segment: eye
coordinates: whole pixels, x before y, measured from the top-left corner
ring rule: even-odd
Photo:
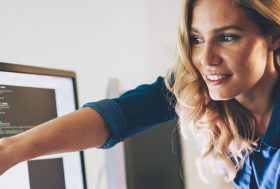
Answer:
[[[227,43],[235,41],[239,39],[239,36],[232,34],[224,34],[220,36],[219,35],[218,40],[219,42],[223,42]]]
[[[192,35],[194,36],[190,36],[190,41],[191,45],[198,45],[204,42],[203,39],[199,38],[201,37],[196,36]]]

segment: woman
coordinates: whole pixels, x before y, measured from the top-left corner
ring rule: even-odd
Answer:
[[[241,188],[275,188],[280,187],[279,168],[280,152],[279,148],[280,124],[277,118],[277,111],[280,106],[279,75],[277,70],[279,61],[280,33],[279,29],[280,21],[280,4],[278,0],[248,1],[210,0],[184,1],[184,15],[179,30],[178,61],[166,79],[171,93],[167,90],[161,77],[154,84],[141,86],[115,99],[109,99],[87,104],[82,109],[62,117],[50,121],[21,134],[0,140],[0,174],[19,162],[42,155],[69,151],[80,150],[91,147],[108,148],[120,141],[157,123],[176,118],[175,110],[170,104],[176,103],[176,109],[182,130],[189,127],[202,144],[202,155],[198,164],[202,173],[207,163],[213,171],[229,181],[235,179],[235,183]]]
[[[280,56],[280,2],[275,0],[261,1],[198,0],[194,1],[186,1],[183,19],[179,29],[178,62],[172,73],[176,79],[174,84],[171,88],[176,97],[178,102],[176,106],[181,128],[191,127],[191,131],[197,138],[202,147],[201,156],[198,163],[200,173],[205,173],[206,166],[210,168],[213,172],[222,176],[227,180],[234,180],[242,188],[280,188],[279,178],[280,146],[280,140],[275,138],[280,137],[280,122],[276,122],[279,110],[280,92],[279,72]]]

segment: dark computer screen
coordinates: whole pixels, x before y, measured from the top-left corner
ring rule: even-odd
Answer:
[[[34,127],[42,123],[75,110],[78,106],[76,89],[75,76],[75,72],[34,67],[17,65],[12,64],[0,63],[0,138],[7,137],[18,134]],[[86,189],[83,159],[83,154],[79,152],[68,153],[39,157],[19,164],[9,170],[0,177],[1,188],[12,189]]]

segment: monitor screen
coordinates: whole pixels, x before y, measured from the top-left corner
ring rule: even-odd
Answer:
[[[0,63],[0,138],[7,137],[18,134],[49,120],[73,111],[77,108],[77,102],[75,80],[75,75],[73,72],[41,68]],[[20,163],[9,170],[0,176],[1,188],[10,189],[86,189],[84,170],[83,154],[79,152],[73,153],[68,153],[44,156]]]

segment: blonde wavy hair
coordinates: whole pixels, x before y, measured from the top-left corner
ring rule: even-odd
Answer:
[[[245,159],[254,149],[257,140],[255,134],[256,122],[252,114],[234,99],[223,101],[215,101],[210,98],[207,87],[200,74],[191,62],[191,53],[189,33],[192,17],[192,12],[196,2],[195,0],[183,0],[183,14],[178,26],[177,57],[175,64],[169,70],[165,79],[166,86],[176,96],[176,112],[179,117],[180,129],[183,135],[186,127],[193,134],[201,146],[201,155],[197,162],[198,170],[202,179],[207,181],[204,173],[209,169],[215,174],[219,175],[227,181],[232,181],[235,177],[237,173],[242,167]],[[261,32],[266,33],[276,29],[280,33],[280,4],[279,0],[231,0],[243,9],[251,20],[258,25]],[[280,53],[280,48],[274,51],[274,62],[275,66],[279,71]]]

